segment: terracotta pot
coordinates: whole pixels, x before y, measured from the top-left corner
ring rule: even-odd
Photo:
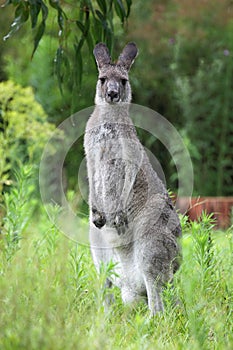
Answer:
[[[225,229],[232,225],[231,218],[232,220],[233,197],[195,197],[191,198],[185,197],[181,197],[176,199],[176,208],[183,214],[187,214],[190,220],[197,220],[201,216],[203,211],[209,214],[213,213],[213,217],[216,221],[216,228]]]

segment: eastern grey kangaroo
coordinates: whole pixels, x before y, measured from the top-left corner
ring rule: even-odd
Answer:
[[[108,288],[114,283],[120,288],[123,302],[128,303],[143,297],[147,300],[151,315],[163,309],[161,294],[163,285],[172,279],[173,274],[179,267],[179,250],[178,238],[181,234],[180,222],[171,200],[163,184],[152,167],[144,149],[137,137],[136,130],[130,117],[131,90],[128,73],[138,51],[135,43],[128,43],[123,50],[116,63],[112,63],[106,44],[98,43],[93,51],[98,66],[99,74],[96,90],[95,102],[96,106],[86,125],[84,144],[86,155],[89,185],[90,225],[90,238],[91,250],[95,267],[99,269],[101,262],[107,263],[112,260],[116,265],[117,275],[106,281]]]

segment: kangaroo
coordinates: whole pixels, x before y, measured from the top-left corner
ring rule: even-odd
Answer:
[[[170,280],[179,266],[179,256],[180,250],[178,239],[181,234],[181,229],[179,219],[171,200],[163,184],[152,167],[146,153],[137,136],[136,130],[130,117],[131,88],[128,74],[132,64],[138,53],[136,45],[131,42],[125,46],[116,63],[112,63],[108,49],[104,43],[97,44],[94,49],[94,53],[99,73],[96,89],[95,108],[86,125],[84,144],[87,163],[89,186],[90,224],[90,241],[92,257],[97,270],[100,268],[101,263],[107,263],[111,261],[116,264],[116,274],[106,280],[106,286],[111,287],[113,283],[120,288],[123,302],[130,303],[143,298],[147,300],[151,315],[163,310],[163,304],[161,295],[164,284]]]

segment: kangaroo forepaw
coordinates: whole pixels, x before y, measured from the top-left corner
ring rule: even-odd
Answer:
[[[106,221],[106,219],[104,218],[98,218],[100,219],[93,220],[94,225],[99,229],[100,229],[105,225]]]
[[[119,235],[122,234],[124,234],[126,230],[128,227],[128,221],[127,214],[121,210],[116,213],[115,218],[113,224],[114,227],[116,228]]]
[[[99,229],[101,229],[106,223],[106,219],[104,214],[100,212],[93,208],[92,211],[93,218],[92,219],[93,224]]]

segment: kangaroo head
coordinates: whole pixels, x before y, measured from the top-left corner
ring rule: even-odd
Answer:
[[[136,45],[133,43],[128,43],[123,50],[118,59],[116,63],[112,63],[110,55],[108,49],[105,44],[100,43],[95,46],[94,50],[94,54],[97,64],[99,72],[99,76],[97,84],[96,95],[95,100],[96,104],[110,103],[109,104],[124,102],[131,102],[131,86],[130,88],[128,73],[133,62],[136,56],[138,51]]]

